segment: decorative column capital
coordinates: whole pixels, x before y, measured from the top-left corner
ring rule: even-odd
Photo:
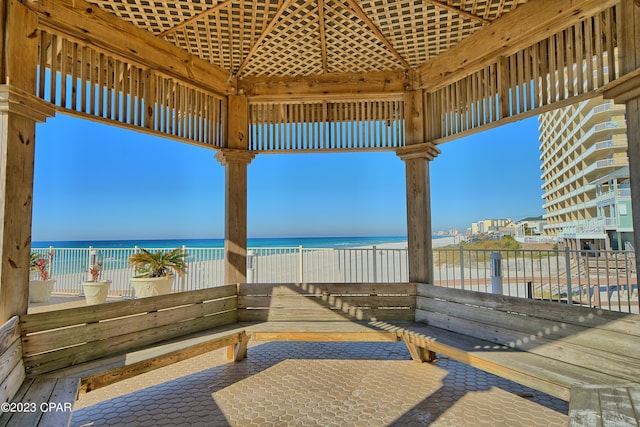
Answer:
[[[14,113],[37,122],[44,122],[47,118],[55,116],[55,109],[46,102],[22,90],[10,85],[0,85],[0,112],[5,112]]]
[[[257,153],[252,151],[237,149],[222,148],[218,150],[214,157],[220,162],[223,167],[230,163],[239,163],[248,165],[255,157]]]
[[[423,159],[429,161],[433,160],[442,152],[434,143],[428,142],[429,143],[414,144],[403,147],[398,148],[395,150],[397,155],[404,161],[415,159]]]

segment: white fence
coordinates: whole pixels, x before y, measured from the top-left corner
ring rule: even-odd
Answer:
[[[536,298],[599,307],[611,310],[637,313],[639,309],[637,276],[633,251],[610,251],[502,250],[501,255],[499,280],[504,294],[524,298]],[[361,249],[305,248],[299,247],[253,248],[248,250],[247,281],[251,283],[388,283],[409,282],[407,249],[383,249],[374,247]],[[50,248],[36,250],[43,253],[54,252],[51,271],[56,280],[55,292],[82,295],[82,281],[88,277],[88,267],[91,250],[97,250],[103,259],[103,278],[112,281],[110,296],[132,297],[133,293],[129,280],[135,272],[128,265],[128,258],[138,248],[86,248],[80,249]],[[490,293],[496,277],[491,270],[491,250],[438,248],[434,250],[434,284]],[[173,285],[176,291],[195,290],[224,284],[224,252],[222,248],[183,248],[188,260],[188,272]]]

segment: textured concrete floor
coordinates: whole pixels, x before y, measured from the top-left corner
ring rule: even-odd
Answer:
[[[253,343],[249,348],[248,359],[238,363],[226,362],[224,350],[219,350],[82,395],[74,408],[72,426],[387,426],[566,426],[568,407],[566,402],[445,358],[439,359],[435,364],[419,364],[411,360],[403,343],[274,343]]]

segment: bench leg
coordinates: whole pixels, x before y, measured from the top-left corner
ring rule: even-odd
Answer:
[[[240,361],[247,357],[247,348],[249,340],[249,336],[243,333],[241,337],[239,342],[231,345],[227,347],[227,360]]]
[[[408,349],[411,356],[414,361],[422,363],[425,362],[432,362],[436,360],[436,353],[421,346],[417,345],[411,341],[410,337],[404,334],[403,340]]]

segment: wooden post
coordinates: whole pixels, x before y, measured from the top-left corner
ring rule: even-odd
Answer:
[[[229,96],[228,103],[226,148],[219,150],[215,157],[225,168],[225,242],[224,246],[225,258],[225,284],[246,283],[247,231],[247,167],[256,155],[248,150],[248,103],[245,97]]]
[[[408,235],[409,269],[409,281],[429,284],[433,284],[433,264],[429,171],[429,162],[439,154],[440,150],[432,143],[425,143],[424,97],[421,90],[405,93],[405,121],[407,145],[396,150],[397,155],[405,162],[406,174],[407,231]]]
[[[31,232],[35,138],[35,123],[53,115],[53,110],[35,98],[35,77],[38,51],[37,20],[24,6],[15,0],[9,0],[1,4],[0,23],[3,36],[0,40],[0,112],[0,188],[2,192],[0,199],[0,293],[0,324],[13,316],[26,313],[28,305],[29,256],[31,244]]]
[[[618,80],[613,82],[604,94],[605,98],[614,99],[616,103],[626,103],[626,113],[631,193],[631,197],[634,237],[635,258],[636,272],[640,271],[640,0],[622,0],[620,5],[621,9],[621,32],[622,36],[620,41],[619,54],[621,69],[621,76]]]

